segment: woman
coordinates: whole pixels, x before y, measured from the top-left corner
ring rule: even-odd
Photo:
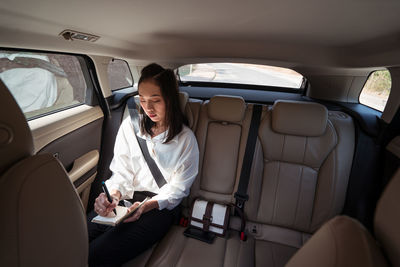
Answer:
[[[150,247],[165,235],[178,212],[178,206],[183,198],[187,196],[198,171],[199,152],[196,139],[192,131],[183,124],[184,116],[180,108],[177,81],[172,70],[165,69],[154,63],[147,66],[142,70],[138,85],[140,104],[140,131],[137,137],[145,139],[151,156],[157,164],[167,183],[159,189],[141,152],[129,117],[123,121],[117,135],[114,151],[114,157],[111,163],[110,168],[113,174],[106,184],[113,199],[112,203],[108,202],[104,193],[100,194],[94,203],[94,211],[88,219],[89,245],[89,266],[118,266],[136,256]],[[132,216],[116,227],[110,227],[89,222],[96,215],[105,216],[114,209],[120,200],[133,198],[134,193],[140,191],[146,191],[156,195],[139,208]],[[135,208],[140,202],[135,202],[130,209]]]

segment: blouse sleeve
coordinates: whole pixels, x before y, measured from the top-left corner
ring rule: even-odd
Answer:
[[[110,179],[106,180],[106,186],[108,187],[109,191],[116,190],[120,191],[121,195],[121,199],[129,199],[133,198],[134,190],[133,182],[135,174],[134,170],[134,166],[132,164],[134,158],[140,156],[133,153],[138,150],[131,149],[128,140],[130,138],[135,138],[133,130],[130,123],[129,117],[125,119],[121,125],[116,138],[114,149],[114,156],[112,161],[110,165],[110,169],[113,173]]]
[[[182,140],[186,143],[183,147],[182,152],[177,165],[174,172],[171,177],[171,180],[160,189],[159,194],[152,198],[158,201],[159,209],[161,210],[165,208],[171,210],[179,204],[184,197],[189,196],[190,188],[194,181],[198,173],[199,157],[199,152],[197,142],[191,130],[187,136],[186,140]]]

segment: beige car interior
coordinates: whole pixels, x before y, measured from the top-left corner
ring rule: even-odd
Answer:
[[[181,226],[173,226],[164,239],[140,256],[123,266],[243,266],[283,266],[289,261],[290,266],[342,266],[349,257],[335,252],[329,239],[334,239],[345,254],[347,246],[354,246],[369,253],[368,264],[386,262],[374,240],[358,222],[345,216],[335,217],[342,211],[354,150],[354,125],[350,116],[340,111],[329,111],[322,105],[310,102],[280,101],[271,106],[263,105],[262,114],[248,191],[250,198],[245,207],[247,241],[241,241],[238,232],[238,218],[232,217],[229,234],[226,238],[217,238],[212,245],[185,237]],[[84,209],[78,197],[79,192],[87,202],[87,185],[74,189],[72,182],[97,164],[99,156],[98,151],[92,151],[77,159],[68,175],[54,157],[47,155],[33,156],[33,142],[25,120],[3,84],[2,92],[9,111],[12,107],[21,118],[12,122],[2,117],[2,139],[11,156],[4,160],[7,153],[2,153],[1,189],[17,188],[13,190],[7,190],[0,196],[14,199],[15,206],[10,206],[9,216],[1,222],[6,230],[4,240],[14,252],[3,256],[6,261],[12,263],[17,259],[31,263],[43,261],[43,253],[26,249],[34,247],[33,240],[43,240],[37,249],[64,249],[62,253],[68,260],[69,266],[82,266],[87,259],[87,236]],[[253,104],[246,104],[242,97],[224,96],[214,96],[208,101],[192,100],[184,93],[180,95],[182,106],[197,137],[200,153],[200,171],[189,196],[184,202],[186,215],[191,202],[198,197],[222,203],[234,203],[234,194],[237,189],[251,117]],[[396,262],[398,253],[396,243],[396,221],[387,221],[390,205],[394,205],[395,189],[391,189],[396,182],[395,178],[379,202],[375,220],[375,229],[377,236],[392,263]],[[70,204],[67,210],[57,211],[57,202],[46,201],[54,197]],[[36,202],[54,211],[51,218],[35,209]],[[46,253],[46,263],[60,262],[56,253]],[[58,230],[50,227],[54,222],[72,231],[72,235],[66,230],[60,234]],[[52,188],[38,199],[35,194],[41,187]],[[398,151],[396,138],[387,148],[393,151]],[[53,241],[69,247],[50,246]],[[354,238],[350,244],[346,238],[350,233]],[[320,254],[322,262],[309,254]],[[35,198],[35,202],[27,201],[30,197]],[[94,176],[85,183],[92,183]],[[360,255],[351,253],[355,258]],[[360,256],[360,260],[367,260]]]
[[[343,208],[346,190],[354,149],[354,128],[352,118],[343,112],[329,111],[323,106],[315,103],[285,101],[278,101],[272,106],[264,106],[261,121],[248,191],[250,197],[245,207],[246,230],[249,234],[246,242],[239,239],[239,219],[231,217],[231,231],[227,238],[217,238],[212,245],[183,236],[184,227],[173,226],[165,238],[155,247],[123,266],[263,266],[267,263],[271,266],[283,266],[321,225],[340,213]],[[196,197],[224,203],[234,203],[234,193],[237,188],[249,127],[253,105],[247,104],[240,97],[216,96],[201,104],[196,131],[200,152],[200,171],[186,203],[187,208]],[[192,102],[190,98],[185,110],[191,110],[191,115],[199,102]],[[225,161],[218,160],[223,157]]]
[[[1,101],[0,130],[1,149],[0,158],[0,200],[4,205],[0,222],[1,235],[0,242],[0,257],[2,266],[86,266],[88,257],[87,233],[85,212],[78,194],[67,173],[58,160],[51,155],[34,155],[33,139],[24,115],[4,84],[0,80],[0,97]],[[10,112],[14,115],[9,117]]]
[[[400,266],[400,233],[398,228],[400,221],[400,215],[398,207],[400,184],[400,170],[398,170],[393,177],[380,198],[376,208],[374,220],[374,232],[376,239],[366,230],[364,226],[357,221],[347,216],[338,216],[326,223],[305,245],[287,264],[288,267],[303,266],[324,266],[328,267],[332,266]]]
[[[389,152],[400,160],[400,136],[395,137],[385,148],[377,140],[384,127],[393,123],[400,106],[400,1],[297,0],[277,1],[177,1],[86,1],[2,0],[0,4],[0,46],[2,50],[75,55],[85,62],[85,80],[96,100],[27,121],[5,85],[0,80],[0,203],[5,203],[0,221],[0,266],[88,266],[88,242],[86,216],[98,182],[109,177],[106,157],[111,155],[115,136],[121,121],[130,114],[125,106],[128,97],[135,97],[141,69],[153,61],[174,70],[187,64],[227,63],[256,64],[287,68],[305,77],[299,91],[286,88],[250,84],[217,85],[206,82],[199,89],[215,89],[215,94],[198,96],[184,92],[180,93],[181,106],[197,139],[200,153],[199,172],[188,197],[182,201],[182,216],[189,216],[191,204],[198,198],[234,205],[242,169],[253,109],[258,102],[263,107],[247,191],[249,198],[244,207],[246,241],[240,239],[240,219],[232,209],[227,237],[218,237],[210,244],[184,236],[185,227],[174,224],[164,238],[136,258],[126,263],[123,267],[144,266],[207,267],[290,266],[400,266],[400,168],[380,196],[374,215],[373,230],[351,217],[343,215],[352,189],[364,189],[351,184],[352,179],[363,182],[365,177],[353,179],[353,166],[367,164],[359,151]],[[382,113],[360,104],[360,94],[372,71],[386,69],[390,72],[392,86]],[[112,92],[107,69],[113,59],[121,59],[127,62],[132,74],[132,87]],[[67,29],[100,37],[96,41],[68,40],[60,33]],[[58,78],[57,83],[65,89],[59,92],[71,101],[71,84],[64,78]],[[232,95],[237,89],[254,93],[255,99]],[[365,151],[360,144],[363,136],[371,142]],[[66,164],[57,152],[65,152],[71,161]],[[181,91],[197,85],[180,83]],[[114,104],[115,96],[122,91],[122,96]],[[80,151],[79,144],[91,143]],[[364,201],[359,207],[367,209]],[[68,143],[78,139],[81,143]]]

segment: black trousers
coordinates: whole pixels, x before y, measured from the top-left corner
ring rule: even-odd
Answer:
[[[168,209],[158,210],[154,209],[142,215],[137,221],[128,223],[122,223],[114,227],[91,223],[92,218],[97,215],[93,210],[88,216],[89,251],[89,266],[120,266],[124,263],[132,259],[149,248],[158,241],[166,234],[170,227],[176,219],[179,213],[179,206],[173,210],[166,210]]]

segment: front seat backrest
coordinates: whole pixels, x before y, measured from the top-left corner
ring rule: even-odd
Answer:
[[[338,216],[323,225],[315,234],[290,260],[286,267],[308,266],[311,267],[324,266],[328,267],[345,266],[388,266],[387,260],[392,264],[389,266],[400,266],[400,232],[399,228],[400,220],[400,212],[398,206],[400,199],[400,167],[387,186],[377,205],[374,224],[376,241],[358,221],[346,216]],[[382,249],[387,258],[383,256]]]
[[[354,147],[354,130],[351,118],[343,114],[344,118],[339,123],[336,118],[331,116],[325,107],[316,103],[289,101],[276,101],[271,110],[264,117],[260,124],[259,136],[262,149],[262,159],[263,169],[260,168],[263,179],[249,184],[249,195],[260,196],[251,198],[244,209],[249,220],[254,222],[286,228],[306,233],[312,233],[326,221],[340,213],[343,207]]]
[[[62,165],[52,155],[33,155],[33,143],[31,134],[25,118],[14,99],[4,84],[0,80],[0,203],[2,203],[2,215],[0,221],[0,266],[87,266],[88,250],[88,238],[84,210],[78,195]]]
[[[386,254],[393,266],[400,266],[400,211],[399,207],[400,197],[400,167],[389,183],[377,204],[374,220],[374,229],[376,237],[381,244]]]

